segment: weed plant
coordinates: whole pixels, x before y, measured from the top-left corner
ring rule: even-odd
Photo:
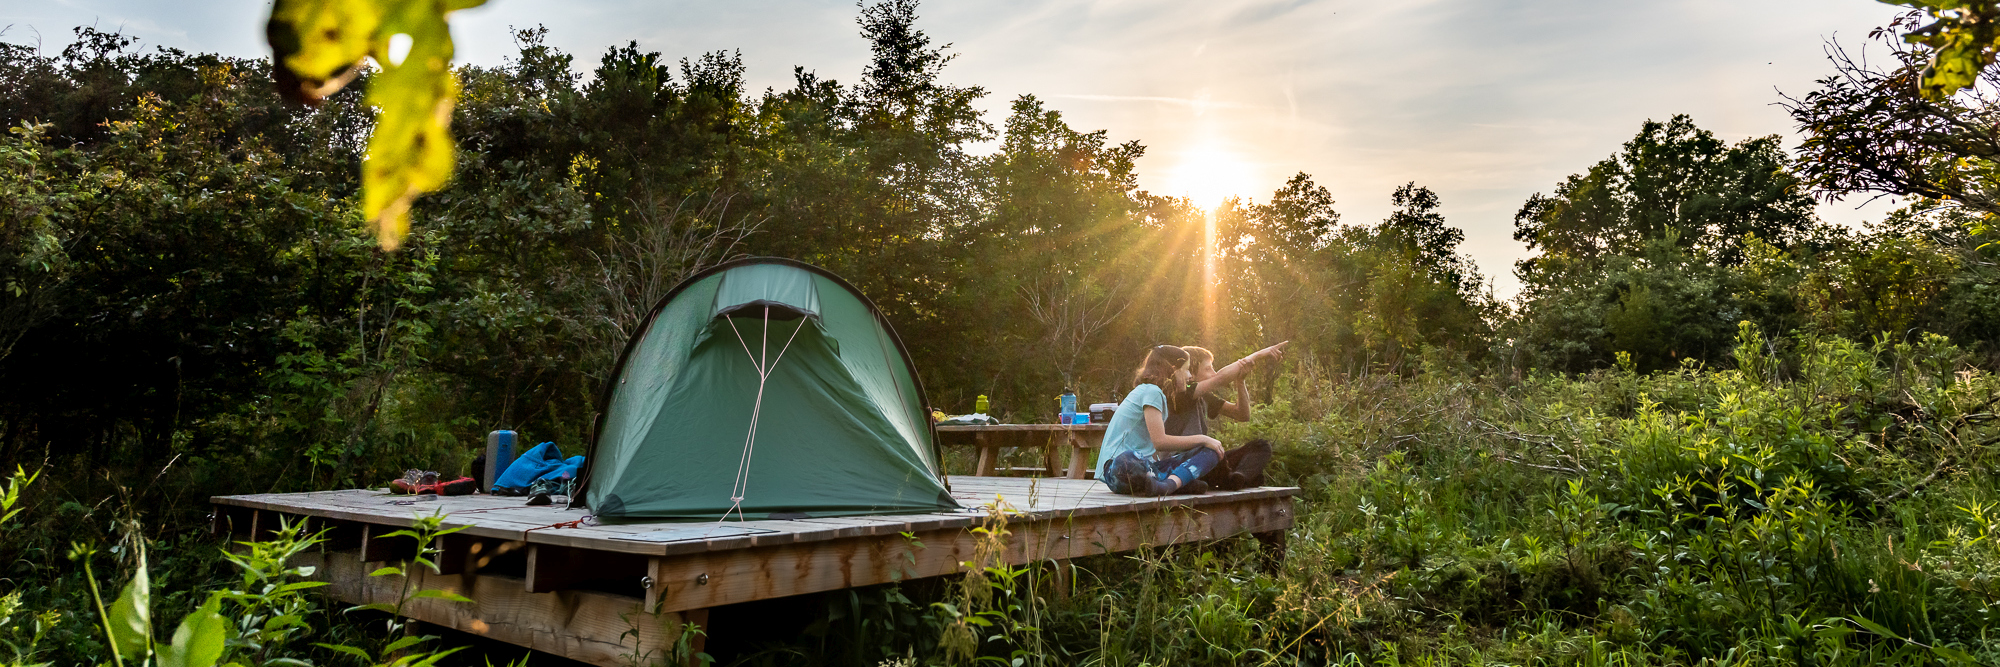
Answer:
[[[1627,356],[1614,368],[1584,375],[1476,376],[1444,368],[1406,375],[1332,376],[1299,362],[1252,422],[1225,427],[1226,443],[1264,436],[1279,444],[1272,481],[1301,487],[1298,519],[1279,570],[1260,572],[1256,542],[1241,540],[1079,560],[1078,582],[1068,597],[1055,596],[1048,565],[972,567],[964,591],[935,594],[941,621],[868,636],[884,664],[1106,665],[2000,665],[2000,491],[1995,491],[2000,383],[1942,336],[1861,342],[1822,335],[1773,340],[1747,324],[1739,330],[1732,369],[1687,363],[1668,371],[1641,374]],[[900,587],[872,593],[913,600],[906,609],[926,602]],[[972,616],[954,605],[987,599]],[[982,599],[969,594],[974,582],[995,592]]]

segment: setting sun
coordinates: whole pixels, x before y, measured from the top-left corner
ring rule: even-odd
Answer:
[[[1219,316],[1218,279],[1215,250],[1217,239],[1215,212],[1223,202],[1231,197],[1249,197],[1254,192],[1250,165],[1236,153],[1211,140],[1200,142],[1179,153],[1176,165],[1165,169],[1162,189],[1154,194],[1185,198],[1203,213],[1201,236],[1202,247],[1201,280],[1204,287],[1199,325],[1204,340],[1214,340]]]
[[[1230,196],[1249,197],[1254,192],[1250,166],[1237,154],[1212,142],[1204,142],[1182,152],[1177,163],[1164,171],[1163,187],[1154,194],[1175,197],[1184,197],[1204,211],[1212,211]]]

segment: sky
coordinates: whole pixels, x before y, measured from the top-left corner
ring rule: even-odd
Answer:
[[[1777,103],[1782,92],[1801,96],[1832,71],[1822,52],[1828,38],[1856,45],[1900,10],[1873,0],[1398,0],[980,0],[933,0],[921,7],[918,27],[959,56],[945,70],[945,82],[986,88],[981,106],[997,127],[1016,96],[1033,93],[1080,131],[1107,130],[1113,143],[1137,139],[1148,147],[1139,165],[1141,189],[1211,203],[1231,194],[1263,202],[1292,175],[1303,171],[1332,192],[1344,222],[1367,224],[1386,217],[1393,189],[1412,180],[1438,193],[1447,222],[1467,230],[1464,248],[1504,299],[1519,291],[1511,265],[1529,253],[1511,237],[1513,215],[1525,200],[1618,151],[1644,121],[1683,114],[1727,141],[1779,133],[1796,148],[1794,126]],[[550,44],[573,54],[587,70],[608,47],[629,42],[674,58],[740,49],[751,89],[790,87],[794,65],[846,83],[857,80],[869,54],[851,3],[796,0],[490,0],[487,5],[452,15],[460,61],[498,66],[515,51],[509,27],[547,26]],[[261,34],[269,4],[261,1],[23,0],[0,8],[1,39],[59,53],[78,24],[121,30],[149,45],[249,57],[269,55]],[[1881,217],[1893,201],[1823,203],[1822,217],[1850,226]]]

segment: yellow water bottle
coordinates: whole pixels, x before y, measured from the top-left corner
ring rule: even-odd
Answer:
[[[975,413],[982,414],[986,414],[990,407],[989,401],[987,395],[978,395],[976,400]]]

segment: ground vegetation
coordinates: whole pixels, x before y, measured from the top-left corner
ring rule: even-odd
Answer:
[[[361,165],[378,118],[362,97],[372,71],[308,109],[274,92],[270,62],[146,47],[134,36],[83,28],[60,54],[0,44],[0,466],[24,471],[7,485],[0,534],[0,664],[188,663],[225,635],[220,657],[247,665],[510,661],[503,647],[423,640],[380,610],[348,613],[298,587],[281,554],[314,538],[292,532],[271,551],[225,556],[203,523],[208,495],[378,485],[408,467],[462,473],[490,429],[582,449],[610,366],[648,311],[681,278],[736,256],[778,254],[845,275],[882,308],[909,348],[935,409],[967,413],[981,394],[1013,421],[1048,421],[1065,386],[1095,403],[1122,396],[1139,353],[1154,343],[1203,344],[1226,357],[1292,339],[1286,364],[1256,375],[1257,418],[1223,434],[1279,442],[1275,480],[1306,489],[1283,568],[1262,572],[1254,542],[1093,559],[1069,597],[1055,596],[1045,570],[976,562],[962,583],[919,582],[819,596],[793,632],[731,644],[715,657],[745,664],[1991,664],[1998,661],[1994,379],[2000,347],[2000,277],[1983,199],[1991,156],[1978,147],[1990,106],[1978,82],[1946,99],[1918,92],[1926,53],[1899,41],[1915,24],[1890,25],[1896,70],[1875,73],[1834,52],[1836,77],[1788,105],[1809,138],[1795,154],[1776,136],[1725,142],[1686,116],[1639,120],[1632,140],[1522,205],[1514,229],[1537,254],[1515,267],[1522,295],[1498,300],[1446,215],[1450,196],[1411,181],[1387,194],[1393,211],[1379,222],[1344,219],[1329,189],[1307,174],[1210,211],[1138,188],[1139,140],[1072,126],[1047,100],[1024,94],[998,119],[977,111],[985,89],[952,81],[952,50],[923,33],[914,1],[867,3],[856,24],[873,57],[851,83],[798,67],[789,88],[749,91],[737,52],[665,56],[627,43],[586,61],[548,46],[543,28],[518,30],[518,53],[500,67],[457,67],[452,180],[411,205],[409,235],[388,252],[366,222]],[[1909,197],[1906,206],[1856,230],[1819,221],[1810,198],[1887,192]]]

